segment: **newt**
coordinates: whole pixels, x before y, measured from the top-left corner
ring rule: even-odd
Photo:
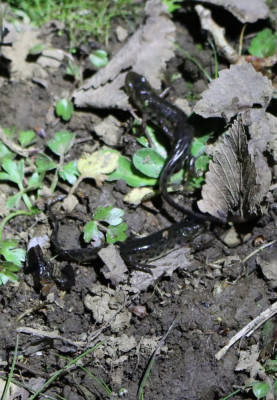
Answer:
[[[202,233],[205,227],[203,223],[191,218],[186,218],[166,228],[142,238],[128,239],[124,242],[117,242],[115,243],[123,260],[129,268],[146,272],[151,274],[151,269],[155,267],[147,262],[160,258],[174,250],[182,245],[191,241],[201,233]],[[60,246],[58,237],[59,225],[59,221],[52,211],[50,205],[49,212],[50,219],[53,225],[53,231],[51,237],[51,243],[56,253],[63,259],[87,264],[94,260],[98,257],[98,252],[108,244],[103,244],[103,246],[95,247],[64,249]]]
[[[125,90],[131,101],[142,115],[144,122],[149,121],[158,126],[168,137],[171,145],[171,149],[160,175],[159,180],[159,185],[161,193],[164,199],[175,208],[197,218],[204,219],[202,215],[194,212],[175,202],[169,194],[167,190],[168,183],[173,173],[182,168],[186,162],[190,160],[190,149],[194,134],[194,129],[187,121],[188,117],[183,111],[174,105],[163,99],[156,94],[148,82],[145,77],[133,71],[129,71],[126,76],[125,81]]]

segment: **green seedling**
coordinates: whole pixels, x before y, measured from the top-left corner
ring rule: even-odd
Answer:
[[[23,148],[27,147],[35,142],[35,135],[34,131],[30,130],[28,131],[20,131],[19,135],[18,140],[22,148],[23,146]]]
[[[95,68],[99,69],[105,67],[108,63],[108,55],[106,51],[104,50],[98,49],[89,55],[89,59],[91,63]]]
[[[6,240],[0,240],[0,257],[1,255],[0,264],[0,284],[6,284],[9,280],[13,282],[17,282],[18,278],[16,274],[20,269],[21,263],[25,261],[25,255],[26,253],[24,249],[17,248],[18,244],[17,240],[13,239]]]
[[[46,155],[42,154],[38,155],[36,159],[36,164],[39,172],[45,172],[50,170],[56,168],[55,175],[51,187],[53,193],[55,189],[58,181],[58,176],[59,176],[66,180],[71,184],[75,183],[77,178],[79,174],[76,165],[77,165],[76,161],[72,161],[67,164],[64,164],[64,158],[74,143],[75,138],[75,134],[70,133],[66,131],[56,132],[54,138],[47,142],[47,144],[51,151],[58,156],[60,160],[58,164],[54,163],[51,158]]]
[[[2,163],[5,158],[8,159],[14,159],[16,156],[16,154],[10,151],[6,145],[1,141],[0,142],[0,163]]]
[[[200,189],[204,182],[204,175],[206,171],[207,173],[209,162],[211,157],[205,154],[206,150],[206,143],[211,135],[206,135],[201,137],[195,138],[192,144],[191,153],[195,160],[194,167],[196,176],[190,175],[188,177],[188,185],[195,189]]]
[[[73,146],[75,138],[75,134],[70,133],[66,131],[56,132],[54,138],[48,141],[47,144],[51,151],[60,157],[64,156],[70,149]]]
[[[256,382],[252,385],[252,389],[253,393],[257,399],[261,399],[266,397],[270,390],[270,386],[268,383],[260,382]]]
[[[111,21],[117,16],[133,18],[135,15],[135,11],[138,6],[134,6],[133,0],[119,0],[115,1],[105,0],[101,1],[97,0],[83,0],[76,2],[76,0],[67,0],[66,2],[61,0],[54,1],[46,0],[9,0],[6,2],[12,5],[14,13],[22,19],[27,20],[35,25],[40,26],[49,21],[56,20],[61,21],[64,25],[64,30],[69,36],[70,46],[70,51],[73,52],[82,44],[88,43],[92,38],[103,43],[108,41]],[[62,30],[59,34],[63,34]]]
[[[5,158],[2,163],[2,169],[6,172],[0,172],[0,180],[10,181],[16,184],[19,188],[19,192],[9,198],[7,202],[7,208],[18,208],[21,199],[23,200],[28,210],[31,211],[32,209],[32,205],[30,200],[27,194],[27,192],[33,191],[40,188],[42,184],[42,176],[35,171],[28,180],[26,184],[24,183],[26,179],[25,174],[25,168],[23,159],[17,162],[8,158]]]
[[[115,208],[111,205],[105,206],[100,206],[96,209],[92,220],[87,223],[84,228],[84,239],[87,243],[93,241],[96,247],[100,246],[104,235],[102,231],[104,230],[106,234],[106,239],[107,243],[114,243],[118,241],[124,241],[127,237],[126,233],[127,225],[123,222],[122,217],[124,213],[123,209]]]
[[[69,59],[68,65],[66,69],[66,75],[71,77],[77,82],[81,81],[82,77],[81,72],[79,67],[70,60]]]
[[[74,111],[74,107],[72,102],[70,100],[63,98],[58,101],[56,107],[56,114],[60,117],[65,121],[69,121],[72,116]]]
[[[171,13],[179,9],[180,9],[181,5],[177,3],[180,3],[184,0],[162,0],[162,2],[166,5],[167,9],[168,12]]]
[[[255,38],[251,40],[251,43],[248,49],[249,53],[254,56],[262,58],[265,58],[273,55],[276,53],[277,37],[277,32],[273,32],[269,29],[267,28],[259,32]]]

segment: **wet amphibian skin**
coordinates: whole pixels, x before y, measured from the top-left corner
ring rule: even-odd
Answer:
[[[164,199],[170,204],[176,208],[193,216],[195,213],[176,203],[169,194],[167,190],[168,183],[173,173],[182,168],[185,163],[190,159],[190,149],[194,133],[193,127],[188,123],[186,114],[181,110],[158,96],[153,90],[145,77],[133,71],[127,73],[125,80],[125,90],[131,101],[142,115],[144,121],[150,121],[162,129],[169,139],[171,144],[171,149],[167,160],[160,175],[159,183],[161,192]]]
[[[118,243],[120,254],[125,263],[132,268],[146,272],[151,273],[151,268],[154,268],[149,262],[162,257],[184,244],[190,242],[204,230],[204,225],[193,219],[187,218],[155,233],[142,238],[132,239],[122,243]]]
[[[197,220],[187,218],[155,233],[142,238],[130,239],[125,242],[117,242],[116,245],[118,247],[120,254],[126,265],[132,269],[140,270],[151,274],[152,265],[147,264],[147,262],[160,258],[186,243],[191,241],[204,230],[205,225]],[[51,241],[53,247],[56,253],[62,258],[68,260],[87,264],[94,260],[98,257],[98,253],[102,248],[106,246],[105,244],[101,247],[91,247],[75,249],[64,249],[60,246],[58,237],[59,225],[59,221],[51,210],[50,213],[50,219],[54,227],[52,234]]]

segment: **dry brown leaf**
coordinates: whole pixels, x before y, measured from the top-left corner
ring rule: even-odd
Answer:
[[[267,193],[272,182],[272,171],[268,164],[268,159],[265,153],[271,152],[276,162],[277,160],[277,156],[275,159],[273,148],[273,143],[276,142],[277,134],[277,118],[261,109],[252,109],[242,115],[244,125],[248,126],[248,131],[251,139],[249,140],[248,145],[249,152],[254,158],[257,175],[257,183],[261,185],[261,192],[265,194]]]
[[[123,90],[124,82],[126,73],[120,73],[131,67],[137,72],[147,77],[150,83],[154,88],[159,89],[160,85],[159,72],[165,68],[166,62],[174,56],[175,27],[166,12],[165,5],[158,0],[152,0],[147,2],[145,11],[147,18],[145,24],[138,29],[124,46],[111,60],[106,67],[100,70],[80,88],[73,93],[75,104],[79,107],[112,108],[130,109],[127,96]]]
[[[252,65],[245,62],[239,65],[231,66],[230,69],[223,70],[219,72],[219,78],[212,81],[207,90],[202,93],[202,99],[195,105],[194,112],[206,118],[211,117],[221,117],[223,112],[224,113],[228,121],[234,116],[248,110],[255,105],[265,109],[268,105],[271,99],[273,91],[273,87],[271,81],[260,73],[255,71]]]
[[[266,3],[266,0],[251,0],[247,1],[237,0],[199,0],[207,4],[208,3],[223,7],[227,10],[231,12],[238,20],[244,23],[248,22],[252,23],[257,21],[259,19],[264,19],[268,17],[269,13],[269,9]]]
[[[229,219],[237,222],[241,222],[260,215],[261,211],[260,202],[263,197],[260,186],[256,182],[257,177],[255,165],[249,151],[245,131],[239,116],[226,135],[223,143],[219,145],[215,151],[213,159],[210,163],[209,167],[209,171],[206,175],[206,183],[202,189],[202,199],[198,203],[199,209],[203,212],[207,212],[225,222]]]

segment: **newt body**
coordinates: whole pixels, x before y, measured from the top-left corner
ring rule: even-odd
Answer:
[[[171,177],[176,170],[181,169],[185,163],[190,159],[190,149],[194,133],[193,127],[187,121],[187,116],[182,110],[161,98],[155,93],[148,82],[145,77],[135,72],[131,71],[127,73],[125,80],[125,91],[133,103],[141,113],[144,120],[153,122],[156,125],[168,136],[171,144],[171,149],[167,160],[161,172],[159,180],[159,184],[162,195],[166,201],[176,208],[189,214],[194,216],[194,212],[189,210],[175,202],[169,194],[167,190],[168,183]]]
[[[157,232],[142,238],[130,239],[125,242],[117,242],[116,245],[118,248],[121,256],[128,267],[150,273],[153,266],[147,262],[160,258],[186,243],[191,241],[204,230],[204,224],[192,219],[183,219],[183,220]],[[54,226],[51,241],[56,253],[62,258],[71,261],[83,263],[89,263],[97,258],[99,250],[106,246],[92,248],[92,247],[73,249],[64,249],[60,246],[58,238],[59,222],[50,210],[50,218]]]

